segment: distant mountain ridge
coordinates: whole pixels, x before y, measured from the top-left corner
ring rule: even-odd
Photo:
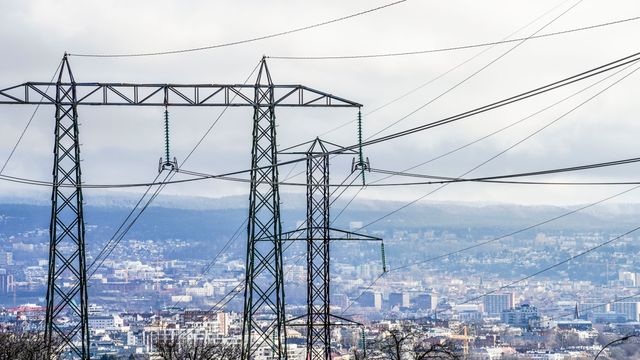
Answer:
[[[428,202],[413,205],[376,223],[372,228],[411,228],[490,227],[509,228],[528,226],[566,213],[581,206],[564,207],[549,205],[524,205],[488,203]],[[141,221],[158,227],[158,221],[180,224],[189,222],[195,225],[207,219],[223,228],[242,221],[246,217],[248,197],[243,195],[214,198],[187,196],[161,195],[153,203]],[[552,222],[540,228],[597,230],[602,229],[627,229],[640,223],[640,204],[611,203],[598,205]],[[86,223],[117,223],[135,204],[141,195],[134,193],[107,193],[86,195]],[[30,197],[0,196],[0,224],[6,224],[6,218],[20,218],[30,224],[29,218],[34,216],[33,223],[48,226],[49,196],[42,193],[34,194]],[[345,227],[352,221],[370,222],[402,206],[406,202],[364,199],[356,199],[336,224]],[[282,193],[283,225],[285,229],[304,219],[305,205],[305,194]],[[341,209],[346,203],[346,199],[335,203],[333,209]]]

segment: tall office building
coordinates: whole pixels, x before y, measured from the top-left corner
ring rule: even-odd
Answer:
[[[623,302],[616,302],[612,304],[611,309],[614,312],[624,316],[627,320],[632,321],[640,321],[640,302],[636,301],[625,301]]]
[[[531,320],[537,320],[540,318],[539,313],[536,307],[528,304],[524,304],[515,308],[509,309],[504,310],[501,314],[501,321],[506,324],[517,327],[525,328],[529,327]]]
[[[6,295],[11,292],[13,291],[13,277],[10,273],[9,275],[6,269],[0,269],[0,295]]]
[[[581,318],[591,318],[595,314],[601,314],[610,311],[609,306],[604,300],[600,299],[585,299],[585,301],[578,303],[578,313]]]
[[[437,296],[435,293],[429,293],[425,294],[421,294],[417,296],[414,302],[414,303],[416,307],[417,308],[421,310],[432,310],[432,311],[436,309],[438,301]]]
[[[492,316],[496,316],[501,315],[504,310],[514,309],[514,293],[498,293],[494,294],[485,295],[483,299],[484,311],[487,315]]]
[[[0,249],[0,267],[3,268],[13,265],[13,253]]]
[[[362,294],[359,301],[359,304],[364,307],[373,307],[379,310],[382,308],[382,294],[379,292],[370,291],[366,291],[362,293]]]
[[[389,308],[398,307],[409,307],[410,305],[410,300],[409,293],[407,292],[394,292],[389,294]]]

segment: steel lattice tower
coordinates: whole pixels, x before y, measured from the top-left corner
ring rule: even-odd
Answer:
[[[307,250],[307,311],[306,315],[288,320],[291,326],[305,325],[306,329],[307,343],[306,360],[330,360],[331,351],[331,327],[335,325],[362,325],[349,319],[330,313],[330,242],[338,240],[373,241],[383,241],[379,238],[337,229],[330,227],[330,203],[331,198],[330,187],[330,173],[329,154],[334,153],[327,150],[327,144],[335,145],[316,138],[305,153],[307,185],[306,190],[307,203],[305,228],[283,233],[283,239],[287,241],[294,240],[306,240]],[[305,319],[305,324],[295,324],[295,320]],[[352,151],[337,151],[337,153],[345,153],[358,154]],[[288,154],[301,154],[295,151]]]
[[[280,215],[277,164],[275,107],[324,107],[359,108],[361,104],[302,85],[274,85],[263,57],[256,84],[199,84],[75,82],[65,53],[57,82],[27,82],[0,89],[0,104],[25,105],[55,105],[56,112],[50,256],[47,298],[46,336],[50,348],[53,336],[60,337],[73,352],[84,359],[89,357],[85,252],[82,201],[77,106],[97,106],[212,107],[253,107],[252,162],[248,235],[243,332],[243,359],[249,360],[260,347],[267,347],[276,359],[286,358],[284,318],[284,301]],[[59,327],[55,320],[71,313],[72,326]],[[48,87],[56,87],[56,97],[47,94]],[[73,286],[62,286],[63,281]]]
[[[320,140],[316,139],[307,153],[306,167],[307,183],[307,230],[307,353],[307,360],[323,359],[329,359],[330,353],[330,301],[329,292],[330,286],[329,261],[330,257],[329,214],[329,158],[326,147]]]
[[[277,157],[274,92],[274,87],[265,59],[261,62],[255,88],[254,101],[253,133],[249,214],[243,326],[242,345],[243,359],[250,360],[259,348],[266,346],[276,359],[286,358],[286,331],[284,325],[284,296],[282,262],[282,251],[280,213],[280,201],[278,179]],[[263,87],[263,80],[269,86]]]
[[[48,283],[46,301],[45,337],[48,344],[52,344],[52,337],[61,342],[58,350],[48,346],[49,357],[59,350],[67,351],[82,359],[89,359],[89,343],[86,264],[85,257],[85,230],[83,216],[83,201],[81,185],[80,152],[78,128],[77,98],[75,81],[65,54],[57,79],[55,101],[55,134],[52,203],[48,276]],[[70,317],[70,321],[63,325],[56,322],[62,315]]]

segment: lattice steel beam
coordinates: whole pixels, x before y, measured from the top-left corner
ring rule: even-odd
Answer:
[[[254,100],[253,133],[250,196],[246,269],[242,346],[242,358],[246,360],[252,359],[259,350],[262,354],[266,350],[269,358],[287,359],[284,304],[284,295],[280,211],[280,200],[278,184],[278,168],[270,165],[277,164],[276,128],[275,123],[275,101],[273,83],[265,59],[261,62],[254,92]]]
[[[307,227],[306,231],[307,241],[307,360],[326,360],[330,358],[330,303],[329,290],[330,286],[329,265],[329,198],[329,158],[326,147],[320,140],[316,139],[308,151],[306,164],[307,186],[307,217],[306,221]]]
[[[55,135],[50,243],[46,306],[45,334],[49,359],[60,351],[71,354],[74,358],[89,359],[89,344],[87,283],[85,253],[85,230],[83,216],[83,200],[81,187],[80,150],[78,134],[78,116],[76,103],[77,95],[73,75],[65,55],[55,86]],[[66,316],[70,321],[63,323],[58,320]],[[61,184],[72,185],[76,187],[60,187]],[[71,82],[66,83],[62,82],[65,77]]]
[[[350,240],[381,241],[381,238],[330,228],[329,152],[324,142],[316,138],[306,152],[307,202],[306,228],[284,233],[282,237],[283,241],[296,240],[305,240],[307,245],[307,298],[306,331],[307,341],[306,360],[330,360],[331,343],[330,332],[332,325],[337,325],[331,318],[349,322],[355,325],[359,324],[330,313],[330,242],[336,240]],[[289,323],[296,320],[290,318]]]
[[[277,160],[275,118],[275,107],[362,107],[358,103],[301,85],[273,85],[264,57],[261,63],[258,78],[255,85],[203,84],[165,84],[76,82],[71,73],[66,53],[57,82],[27,82],[0,90],[0,104],[33,104],[54,105],[56,109],[56,143],[54,153],[54,184],[52,200],[50,259],[47,300],[47,340],[56,335],[69,339],[81,337],[76,346],[67,340],[67,345],[82,356],[88,356],[89,343],[88,339],[86,281],[84,238],[84,224],[82,220],[82,192],[78,187],[66,188],[58,185],[81,185],[77,117],[77,107],[81,105],[94,106],[193,106],[199,107],[236,106],[253,108],[252,179],[259,182],[252,182],[250,196],[250,215],[245,288],[245,318],[243,322],[243,359],[250,360],[258,349],[265,346],[278,359],[286,358],[286,337],[284,323],[284,297],[282,270],[281,230],[278,185]],[[78,320],[78,326],[66,329],[70,337],[56,325],[56,319],[66,310],[72,311]],[[68,288],[60,285],[68,272],[78,283]],[[61,245],[64,241],[71,244],[72,252],[64,256]],[[46,90],[49,85],[56,88],[56,96],[47,95]]]
[[[125,83],[63,83],[59,85],[66,87],[74,86],[78,95],[74,105],[85,105],[102,106],[106,105],[123,106],[223,106],[266,107],[274,106],[293,107],[360,107],[361,105],[343,98],[301,85],[272,85],[267,84],[245,85],[205,84],[147,84]],[[55,105],[58,99],[45,93],[48,87],[55,87],[59,83],[37,82],[28,82],[0,90],[0,104],[48,104]],[[263,93],[269,92],[273,99],[268,102],[256,100],[254,94],[257,89]],[[61,105],[72,105],[71,100],[64,98],[59,100]]]

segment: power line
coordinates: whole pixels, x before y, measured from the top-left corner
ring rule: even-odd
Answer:
[[[636,63],[640,60],[640,53],[635,53],[630,55],[555,82],[536,88],[502,100],[432,122],[363,142],[361,146],[368,146],[406,136],[471,117],[539,95],[611,71],[624,66]],[[276,164],[259,167],[252,169],[240,170],[214,176],[216,177],[227,177],[247,173],[254,170],[294,164],[299,162],[306,161],[306,157],[279,162],[280,163]],[[360,144],[355,144],[334,150],[327,151],[327,154],[332,155],[346,151],[357,149]],[[27,179],[14,177],[6,175],[1,175],[6,179],[12,179],[18,181],[31,181]],[[33,180],[34,184],[51,186],[51,183],[45,181]],[[188,179],[175,182],[182,182],[193,181]],[[99,187],[110,187],[107,185],[102,185]],[[146,187],[150,184],[142,184]]]
[[[546,125],[527,136],[496,155],[461,175],[464,176],[516,146],[577,109],[623,80],[632,74],[640,68],[635,68],[630,72],[598,92],[597,93]],[[517,231],[514,233],[519,233],[530,229],[556,220],[608,200],[636,189],[640,186],[638,185],[615,195],[561,215]],[[449,184],[445,184],[441,186],[380,217],[359,228],[360,230],[376,223],[404,209],[447,186]],[[466,251],[476,247],[485,245],[511,235],[501,237],[487,241],[444,255],[449,256],[459,252]],[[376,277],[370,285],[364,289],[370,288],[387,273],[383,273]],[[436,260],[434,258],[423,261],[426,262]],[[364,292],[364,290],[356,299],[360,298]],[[344,313],[349,307],[342,312]],[[631,67],[632,64],[626,67]]]
[[[210,270],[216,263],[218,259],[226,249],[230,246],[232,242],[239,238],[240,232],[247,222],[249,218],[245,218],[245,219],[223,246],[217,253],[210,262],[206,264],[200,272],[198,277],[197,282],[201,281]],[[172,304],[172,308],[176,306],[184,300],[180,299]],[[226,294],[222,299],[226,298]],[[232,291],[227,294],[230,294],[233,290]]]
[[[437,185],[455,183],[466,182],[481,183],[496,184],[519,185],[565,186],[610,186],[631,185],[640,184],[640,181],[588,181],[582,182],[572,181],[574,182],[566,181],[567,182],[559,181],[511,181],[471,179],[461,179],[457,180],[451,180],[429,181],[413,182],[391,183],[381,183],[369,185],[365,187],[393,187],[412,186],[433,185]]]
[[[457,152],[477,143],[511,128],[532,118],[584,92],[616,75],[619,71],[610,74],[603,78],[547,106],[523,118],[509,124],[472,141],[430,159],[409,167],[403,170],[405,172],[422,166],[428,164]],[[392,177],[394,175],[390,175],[373,181],[368,184],[370,186],[375,183]]]
[[[364,139],[368,140],[403,121],[407,118],[413,115],[439,99],[474,77],[524,43],[527,40],[525,39],[490,61],[474,72],[441,93],[404,116]],[[495,45],[484,49],[478,53],[436,77],[418,87],[413,89],[365,114],[367,116],[380,110],[396,102],[426,86],[478,57],[493,48]],[[570,0],[565,0],[548,10],[531,21],[505,37],[507,39],[536,22]],[[579,4],[583,0],[579,0],[573,5],[564,11],[530,35],[534,35],[554,22]],[[322,134],[321,136],[341,128],[357,120],[357,118],[330,130]],[[360,194],[363,189],[360,189],[353,197],[349,204]],[[339,214],[341,214],[348,207],[344,207]]]
[[[40,101],[34,110],[22,131],[12,149],[9,155],[0,169],[0,174],[1,176],[10,161],[29,128],[34,118],[40,107],[41,103],[45,96],[48,92],[51,84],[55,78],[63,62],[60,61],[53,74],[50,81],[41,97]]]
[[[474,60],[498,45],[492,45],[483,49],[477,53],[447,70],[437,76],[389,101],[363,114],[366,117],[395,103],[401,100],[447,75],[470,62]],[[564,1],[551,8],[530,22],[514,31],[501,40],[506,40],[518,33],[539,20],[566,2]],[[331,129],[326,131],[318,136],[320,137],[342,128],[357,121],[357,117],[351,120]]]
[[[482,181],[502,179],[545,175],[569,172],[595,169],[605,167],[630,164],[640,162],[640,157],[635,157],[626,159],[604,162],[575,166],[527,172],[489,176],[473,178],[460,178],[411,173],[395,171],[383,170],[373,168],[369,171],[385,174],[391,174],[394,176],[401,176],[423,178],[454,181]]]
[[[411,51],[367,54],[353,55],[319,56],[269,56],[267,57],[273,59],[294,60],[327,60],[350,59],[362,59],[379,58],[403,56],[426,54],[461,50],[484,47],[515,42],[521,41],[527,39],[538,39],[545,38],[572,33],[631,22],[638,20],[640,16],[628,18],[613,21],[559,31],[555,32],[525,37],[489,42],[434,49]]]
[[[99,264],[89,276],[90,278],[104,262],[106,259],[113,251],[136,222],[151,203],[159,194],[165,188],[166,184],[160,184],[160,185],[142,208],[138,214],[119,236],[115,240],[115,234],[107,243],[100,253],[101,254],[105,251],[112,242],[115,241],[112,246],[108,251],[106,256],[103,257]],[[226,105],[211,125],[184,159],[181,165],[184,165],[190,158],[196,149],[197,149],[219,121],[225,113],[228,108]],[[123,226],[133,213],[152,187],[148,187],[147,191],[143,195],[120,226],[119,229]],[[245,85],[258,68],[260,63],[258,63],[244,81]],[[163,182],[170,181],[175,176],[176,172],[169,172]],[[235,94],[232,100],[236,98],[238,94]],[[157,180],[160,173],[154,178]],[[94,264],[97,260],[97,257],[94,261]]]
[[[149,192],[153,186],[148,186],[146,190],[143,194],[139,199],[135,205],[130,211],[124,220],[120,224],[114,233],[110,238],[105,245],[94,259],[94,261],[89,265],[88,270],[90,271],[95,263],[100,259],[110,246],[111,242],[115,239],[124,227],[125,225],[133,215],[138,207]],[[158,173],[155,178],[153,182],[154,182],[160,177],[161,173]],[[89,278],[90,278],[93,273],[90,273]]]
[[[636,53],[608,63],[560,80],[514,96],[449,117],[388,135],[363,142],[362,146],[367,146],[420,132],[429,129],[473,116],[542,94],[589,78],[618,68],[627,65],[632,64],[640,60],[640,53]],[[292,164],[306,160],[306,158],[299,158],[253,169],[241,170],[218,175],[217,177],[237,175],[264,168]],[[350,150],[355,149],[360,145],[356,144],[327,152],[331,155]],[[40,184],[49,185],[47,182],[39,182]]]
[[[546,175],[588,170],[632,164],[640,162],[640,157],[574,166],[532,171],[470,178],[411,173],[406,172],[371,168],[371,172],[390,175],[384,178],[396,176],[430,179],[434,181],[387,183],[372,183],[365,186],[370,187],[386,187],[443,184],[466,182],[477,182],[503,184],[548,185],[626,185],[639,183],[638,181],[580,182],[528,181],[503,181],[503,179]],[[213,179],[250,183],[252,180],[177,169],[177,173],[182,173],[194,176],[194,178],[175,180],[157,181],[158,175],[151,183],[101,185],[95,184],[84,184],[81,188],[107,188],[147,187],[160,186]],[[362,185],[354,185],[354,179],[347,184],[346,183],[353,173],[350,173],[341,183],[325,185],[335,188],[332,195],[339,191],[341,192],[332,202],[341,196],[347,188],[354,187],[362,188]],[[52,183],[34,181],[30,179],[0,176],[0,180],[13,181],[32,185],[47,186],[52,186]],[[290,182],[285,179],[277,184],[283,186],[307,186],[307,183],[295,182]],[[257,181],[261,184],[271,184],[265,181]],[[134,208],[138,206],[142,200],[141,198]],[[145,194],[149,192],[148,188]]]
[[[623,80],[639,69],[637,68],[632,71],[594,95],[562,115],[523,139],[522,139],[511,146],[461,175],[461,177],[466,175],[489,162],[513,148],[546,128],[582,106],[611,87]],[[446,183],[421,196],[386,214],[370,222],[363,226],[358,230],[365,228],[374,224],[420,201],[445,187],[450,184]],[[618,73],[632,66],[637,60],[634,62],[630,62],[627,66],[615,73]],[[360,191],[359,191],[352,200],[354,199]],[[378,280],[378,277],[374,282]]]
[[[243,288],[243,281],[240,281],[233,289],[225,294],[221,300],[220,300],[206,311],[207,315],[215,310],[222,308],[237,296]],[[297,257],[297,259],[293,261],[296,264],[303,258],[305,254],[303,253]],[[178,338],[193,329],[186,330],[178,334]],[[292,241],[284,248],[283,253],[295,242]],[[302,229],[305,224],[301,223],[296,229],[295,231]],[[349,174],[342,182],[343,185],[349,178],[353,174]],[[334,201],[338,199],[343,193],[338,194]],[[247,222],[249,218],[246,218],[243,224]],[[231,296],[229,299],[225,300],[230,294]],[[358,177],[357,176],[353,178],[355,181]],[[220,251],[216,257],[221,253]],[[291,272],[291,269],[287,270]],[[285,276],[288,272],[284,274]]]
[[[154,56],[194,52],[232,46],[254,42],[291,34],[319,27],[339,22],[384,9],[406,2],[407,0],[401,0],[348,15],[318,23],[280,32],[262,36],[236,41],[219,44],[183,49],[151,52],[104,54],[78,53],[70,53],[69,56],[100,58],[113,58],[136,57]]]
[[[618,302],[626,300],[640,296],[640,292],[638,292],[633,294],[615,299],[608,302],[602,303],[585,308],[580,310],[582,312],[592,310],[608,305]],[[567,313],[563,314],[553,317],[551,317],[551,320],[558,320],[566,316],[569,316],[574,314],[573,310],[572,312]]]
[[[640,67],[637,67],[633,70],[596,93],[572,108],[525,137],[481,163],[460,175],[459,178],[465,176],[517,146],[534,136],[548,127],[552,125],[586,104],[609,89],[636,72]],[[359,229],[367,227],[376,223],[414,204],[428,196],[447,186],[449,184],[443,184],[443,185],[419,197],[396,209],[391,212],[368,223]],[[629,68],[633,63],[626,67]]]
[[[472,245],[447,253],[419,261],[389,269],[389,272],[405,269],[413,266],[422,264],[445,258],[483,246],[520,234],[533,229],[556,221],[569,216],[583,211],[633,191],[640,188],[640,184],[625,190],[572,210],[528,226],[508,233],[495,238]]]
[[[244,225],[248,222],[249,219],[247,215],[242,223],[236,230],[232,236],[225,244],[222,249],[218,252],[210,262],[205,266],[201,272],[199,280],[206,275],[211,268],[217,261],[220,255],[229,247],[231,243],[239,238],[240,231]],[[242,280],[237,286],[225,295],[221,301],[225,299],[228,295],[235,291],[238,286],[242,284]],[[236,292],[225,304],[227,303],[237,296]],[[291,170],[285,177],[285,182],[291,174]],[[211,309],[215,308],[220,304],[220,300],[217,305],[214,305]],[[179,301],[175,303],[172,305],[175,306],[182,301]],[[297,230],[301,229],[302,225],[301,223]],[[349,177],[342,182],[344,183]],[[207,311],[208,314],[211,310]],[[293,166],[297,165],[297,163]]]
[[[120,234],[111,238],[105,245],[99,254],[89,267],[89,270],[94,269],[89,274],[89,279],[93,276],[115,249],[134,225],[144,212],[146,210],[159,194],[163,187],[164,186],[159,186],[139,211],[136,216],[132,218],[131,222],[125,227],[123,227],[131,216],[135,211],[137,207],[148,193],[148,189],[144,194],[117,230],[123,229]],[[165,178],[165,180],[171,175],[170,171]],[[99,255],[103,255],[101,259]]]
[[[486,105],[452,116],[439,120],[369,140],[363,141],[362,146],[368,146],[413,134],[454,122],[473,116],[534,97],[557,89],[627,65],[635,63],[640,60],[638,57],[639,53],[634,54],[604,65],[591,69],[587,71],[526,92]],[[357,148],[357,145],[352,145],[341,150],[349,150]]]
[[[594,360],[597,360],[603,351],[609,347],[617,343],[626,341],[632,338],[639,337],[640,335],[634,333],[630,333],[632,334],[629,334],[613,340],[603,346],[599,351],[594,358]]]
[[[386,126],[383,129],[379,130],[367,138],[368,140],[378,135],[405,120],[439,99],[443,96],[447,94],[485,70],[498,61],[522,45],[528,40],[530,36],[533,36],[552,24],[564,15],[580,4],[583,0],[579,0],[571,6],[549,21],[535,31],[528,37],[518,42],[513,46],[480,68],[440,94],[397,120]]]
[[[640,185],[635,186],[607,197],[561,214],[544,220],[528,226],[488,240],[443,254],[439,255],[423,260],[417,261],[404,265],[389,268],[386,273],[381,273],[368,285],[364,289],[353,301],[357,301],[362,295],[366,291],[370,289],[383,277],[388,273],[410,268],[414,266],[419,265],[446,258],[505,239],[525,232],[530,230],[553,222],[595,206],[616,198],[640,188]],[[348,305],[342,312],[344,314],[352,305]]]
[[[535,272],[504,285],[480,295],[471,298],[461,303],[462,304],[466,304],[479,299],[487,295],[489,295],[522,282],[567,263],[575,259],[597,250],[618,240],[639,230],[640,230],[640,225],[626,232],[607,241],[601,243],[562,260]]]
[[[587,79],[640,61],[640,52],[638,52],[582,72],[519,94],[504,99],[451,116],[401,131],[380,137],[364,141],[360,144],[356,144],[329,151],[328,154],[332,155],[346,151],[358,149],[361,146],[368,146],[406,136],[461,120],[537,96]],[[306,157],[292,160],[281,162],[272,166],[279,166],[291,164],[306,160]],[[250,170],[233,173],[237,174],[250,171]]]

